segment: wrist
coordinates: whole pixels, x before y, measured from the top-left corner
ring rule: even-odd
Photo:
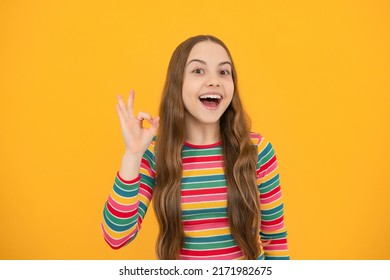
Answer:
[[[143,155],[125,152],[122,158],[122,163],[120,168],[119,173],[122,179],[127,180],[131,180],[138,176],[139,175],[140,167]]]
[[[142,159],[143,155],[143,153],[135,153],[127,149],[126,149],[123,155],[124,158],[131,159],[129,158],[136,159]]]

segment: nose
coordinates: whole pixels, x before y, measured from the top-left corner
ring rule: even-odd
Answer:
[[[218,77],[219,76],[210,74],[208,77],[207,82],[206,80],[206,85],[209,87],[218,87],[220,86],[220,82]]]

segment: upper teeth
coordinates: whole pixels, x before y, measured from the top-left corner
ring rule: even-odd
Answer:
[[[201,95],[199,98],[203,99],[208,98],[217,99],[221,99],[221,97],[222,96],[218,95],[204,94],[206,95]]]

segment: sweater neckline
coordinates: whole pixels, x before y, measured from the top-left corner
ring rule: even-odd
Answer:
[[[198,149],[213,148],[220,146],[222,142],[220,139],[219,141],[214,143],[201,145],[195,144],[190,143],[185,141],[184,144],[186,146],[192,148]]]

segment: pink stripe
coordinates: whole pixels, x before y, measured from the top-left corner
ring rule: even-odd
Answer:
[[[259,178],[263,178],[264,177],[273,171],[277,168],[277,162],[276,162],[273,164],[267,169],[262,172],[259,173]]]
[[[227,194],[217,194],[213,195],[209,194],[210,195],[196,196],[186,196],[181,198],[181,202],[184,203],[188,203],[205,202],[209,202],[226,201],[227,199]]]
[[[228,223],[228,218],[206,218],[204,219],[200,219],[188,220],[184,220],[183,222],[183,226],[195,226],[200,224],[211,223]]]
[[[243,253],[241,252],[235,252],[237,253],[225,254],[227,255],[209,256],[204,256],[198,257],[192,256],[180,255],[180,259],[185,260],[225,260],[238,259],[243,257]]]
[[[182,162],[183,164],[192,163],[199,163],[212,162],[223,161],[222,156],[222,155],[211,155],[207,156],[194,156],[184,157],[182,158]]]
[[[117,210],[121,211],[122,212],[129,212],[133,211],[138,208],[139,202],[140,201],[137,201],[133,204],[127,204],[129,205],[121,204],[117,202],[110,196],[109,195],[108,201],[111,206]]]
[[[141,188],[140,187],[139,193],[145,197],[149,200],[151,200],[152,194],[147,190],[149,189]]]
[[[145,172],[146,170],[149,176],[154,178],[155,176],[155,172],[151,169],[149,165],[145,164],[142,160],[140,167],[140,168],[145,170]]]
[[[284,223],[280,223],[280,224],[273,226],[267,226],[261,225],[261,230],[265,232],[266,233],[280,230],[281,229],[284,227]]]
[[[200,169],[217,168],[222,168],[222,162],[209,162],[207,163],[193,163],[183,164],[183,170],[195,170]]]
[[[258,134],[254,133],[251,132],[250,134],[250,138],[253,139],[259,140],[258,141],[259,144],[262,140],[263,138],[264,137]]]
[[[207,223],[198,225],[184,226],[184,231],[190,232],[194,232],[203,230],[220,229],[227,228],[229,227],[228,222],[223,222],[225,223]]]
[[[264,246],[264,250],[271,250],[269,251],[278,250],[288,250],[288,248],[287,244],[283,245],[272,245]]]
[[[282,197],[282,196],[281,192],[279,192],[274,195],[268,198],[264,199],[260,199],[260,203],[264,205],[264,204],[268,204],[273,202],[277,200]]]

